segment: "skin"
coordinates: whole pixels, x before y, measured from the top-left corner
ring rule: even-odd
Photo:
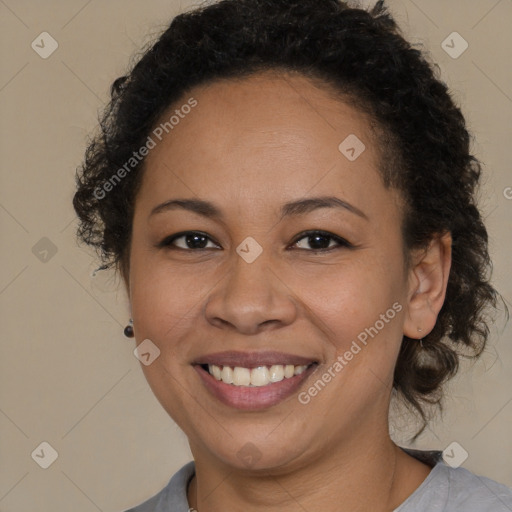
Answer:
[[[400,450],[388,437],[388,413],[394,368],[403,335],[419,339],[431,331],[444,300],[450,265],[450,235],[436,237],[426,250],[412,253],[410,266],[406,266],[400,229],[403,213],[400,194],[384,186],[378,168],[378,144],[365,115],[300,75],[266,73],[236,81],[220,81],[194,88],[178,107],[192,96],[199,103],[148,155],[141,187],[136,199],[127,285],[137,344],[148,338],[162,351],[152,364],[141,367],[157,399],[188,437],[197,472],[188,489],[189,505],[201,512],[226,510],[271,511],[321,510],[326,511],[389,511],[401,504],[424,480],[431,469]],[[260,411],[240,411],[224,405],[209,394],[190,362],[199,356],[226,350],[276,350],[302,355],[321,362],[299,392],[315,383],[366,327],[370,327],[397,301],[403,308],[306,406],[298,402],[296,394],[274,406]],[[344,208],[324,208],[279,219],[283,203],[319,196],[336,196],[364,213],[364,218]],[[194,198],[212,202],[223,215],[218,219],[178,208],[151,215],[157,205],[176,198]],[[204,250],[157,246],[166,237],[187,230],[205,232],[211,239]],[[302,230],[323,230],[348,241],[353,247],[338,245],[334,239],[324,239],[325,245],[336,249],[314,253],[307,237],[295,243]],[[367,149],[352,163],[337,148],[350,133],[363,141]],[[236,247],[249,235],[262,246],[263,253],[250,265],[237,254]],[[261,457],[248,468],[236,454],[250,441]],[[188,248],[183,238],[174,243]]]

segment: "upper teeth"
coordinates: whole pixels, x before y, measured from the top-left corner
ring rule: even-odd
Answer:
[[[291,365],[273,365],[269,367],[265,366],[256,367],[251,369],[243,367],[238,367],[220,366],[208,364],[209,373],[215,377],[216,379],[228,384],[232,384],[238,386],[262,386],[281,381],[285,378],[290,378],[303,372],[307,367],[307,365],[301,365],[297,366]]]

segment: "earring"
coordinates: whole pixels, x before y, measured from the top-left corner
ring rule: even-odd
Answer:
[[[126,326],[124,330],[124,335],[129,338],[133,338],[134,337],[133,324],[133,319],[130,318],[129,323],[130,324]]]
[[[423,349],[424,348],[423,345],[423,338],[420,338],[419,340],[421,348]],[[417,327],[418,332],[422,332],[422,329],[418,327],[418,329]]]

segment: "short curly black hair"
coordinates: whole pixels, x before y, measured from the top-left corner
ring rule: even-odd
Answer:
[[[78,235],[81,240],[97,248],[105,266],[113,266],[127,278],[129,252],[134,205],[144,166],[143,159],[106,194],[104,186],[113,175],[144,143],[161,116],[195,86],[221,79],[234,79],[265,71],[295,72],[330,86],[367,114],[387,137],[382,139],[380,171],[386,186],[399,189],[406,205],[403,223],[404,251],[425,247],[434,236],[450,232],[453,241],[452,262],[445,301],[432,332],[425,336],[422,349],[419,343],[404,336],[394,373],[394,388],[421,417],[424,429],[428,420],[424,407],[427,403],[441,405],[443,383],[457,373],[460,355],[476,357],[483,351],[489,334],[488,310],[496,307],[498,294],[490,283],[490,264],[487,233],[475,201],[482,166],[470,152],[470,138],[463,116],[434,67],[422,53],[406,41],[381,0],[368,10],[353,8],[341,0],[223,0],[177,16],[156,42],[144,53],[130,72],[114,81],[111,90],[111,100],[100,122],[101,133],[90,141],[83,164],[77,173],[77,189],[73,203],[80,221]]]

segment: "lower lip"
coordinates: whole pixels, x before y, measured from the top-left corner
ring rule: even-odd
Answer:
[[[237,409],[246,410],[259,410],[268,408],[277,404],[284,400],[298,390],[303,383],[314,371],[318,365],[313,364],[300,374],[290,378],[285,378],[281,381],[263,386],[237,386],[225,383],[216,379],[199,365],[193,365],[208,390],[224,404]]]

